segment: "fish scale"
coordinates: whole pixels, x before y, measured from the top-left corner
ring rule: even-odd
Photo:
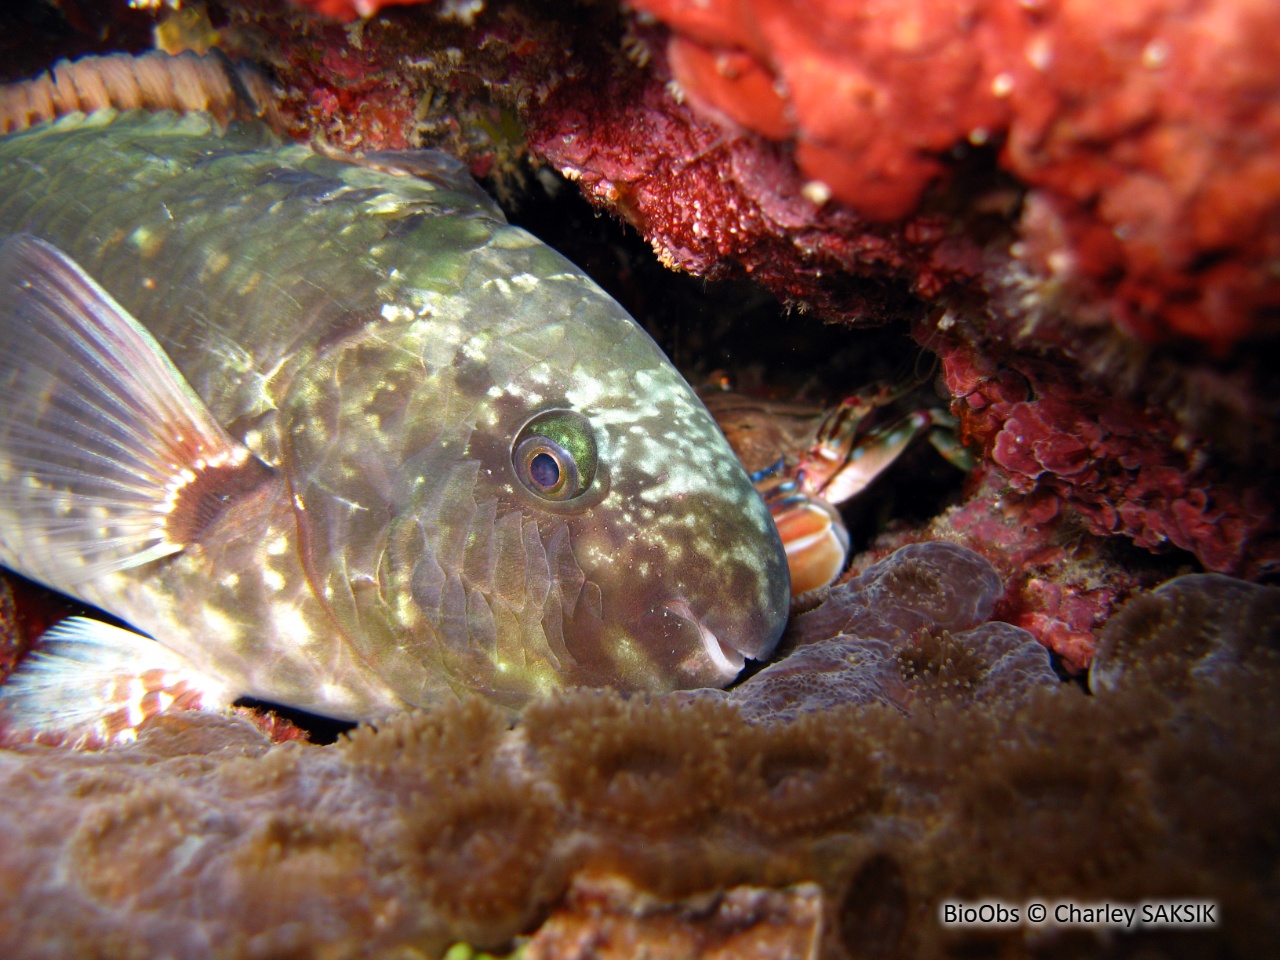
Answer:
[[[545,691],[577,683],[652,691],[728,683],[745,658],[768,655],[787,616],[786,564],[770,516],[704,407],[649,338],[617,304],[564,258],[506,220],[454,161],[435,153],[344,161],[278,142],[260,125],[220,127],[207,116],[99,112],[0,138],[0,235],[0,273],[6,277],[0,332],[21,339],[32,318],[82,334],[87,314],[159,374],[73,368],[83,349],[56,360],[24,346],[0,365],[0,398],[13,412],[13,426],[0,425],[0,561],[120,616],[209,683],[211,706],[240,694],[356,720],[470,691],[514,707]],[[139,453],[131,439],[111,454],[138,477],[128,486],[95,478],[100,433],[89,424],[60,439],[29,392],[36,384],[92,421],[120,395],[133,432],[174,453]],[[141,530],[138,511],[157,517],[147,561],[98,541],[112,529]],[[0,689],[0,705],[31,726],[55,729],[58,721],[27,698]],[[520,465],[523,450],[542,450],[541,474],[566,484],[567,496],[538,487]]]

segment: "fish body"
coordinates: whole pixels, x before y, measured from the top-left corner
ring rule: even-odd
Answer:
[[[651,691],[726,684],[744,662],[770,653],[786,620],[789,575],[771,517],[704,407],[641,327],[571,263],[505,218],[455,163],[435,153],[361,166],[279,142],[260,125],[220,127],[206,115],[106,111],[63,119],[0,140],[0,381],[0,564],[106,610],[156,639],[161,654],[214,681],[227,700],[246,695],[342,718],[360,719],[470,690],[513,707],[559,686],[582,684]]]

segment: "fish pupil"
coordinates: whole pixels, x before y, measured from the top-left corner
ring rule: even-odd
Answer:
[[[554,458],[549,454],[540,452],[531,459],[528,469],[530,478],[536,485],[545,490],[552,489],[560,480],[560,467]]]

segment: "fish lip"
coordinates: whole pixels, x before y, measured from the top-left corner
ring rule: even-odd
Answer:
[[[673,600],[666,603],[665,608],[674,614],[690,621],[697,627],[702,644],[710,662],[726,681],[736,678],[745,667],[746,655],[742,651],[719,639],[693,611],[686,600]]]

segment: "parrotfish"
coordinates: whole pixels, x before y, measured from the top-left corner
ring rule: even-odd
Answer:
[[[223,125],[210,114],[105,110],[71,114],[0,139],[0,565],[115,615],[137,632],[82,617],[58,626],[0,690],[0,706],[17,726],[124,739],[139,718],[183,697],[216,707],[246,696],[353,721],[470,692],[512,707],[569,684],[649,692],[723,685],[774,648],[788,614],[787,562],[769,513],[702,403],[642,328],[575,265],[506,219],[455,159],[432,151],[345,159],[283,142],[258,122]]]

